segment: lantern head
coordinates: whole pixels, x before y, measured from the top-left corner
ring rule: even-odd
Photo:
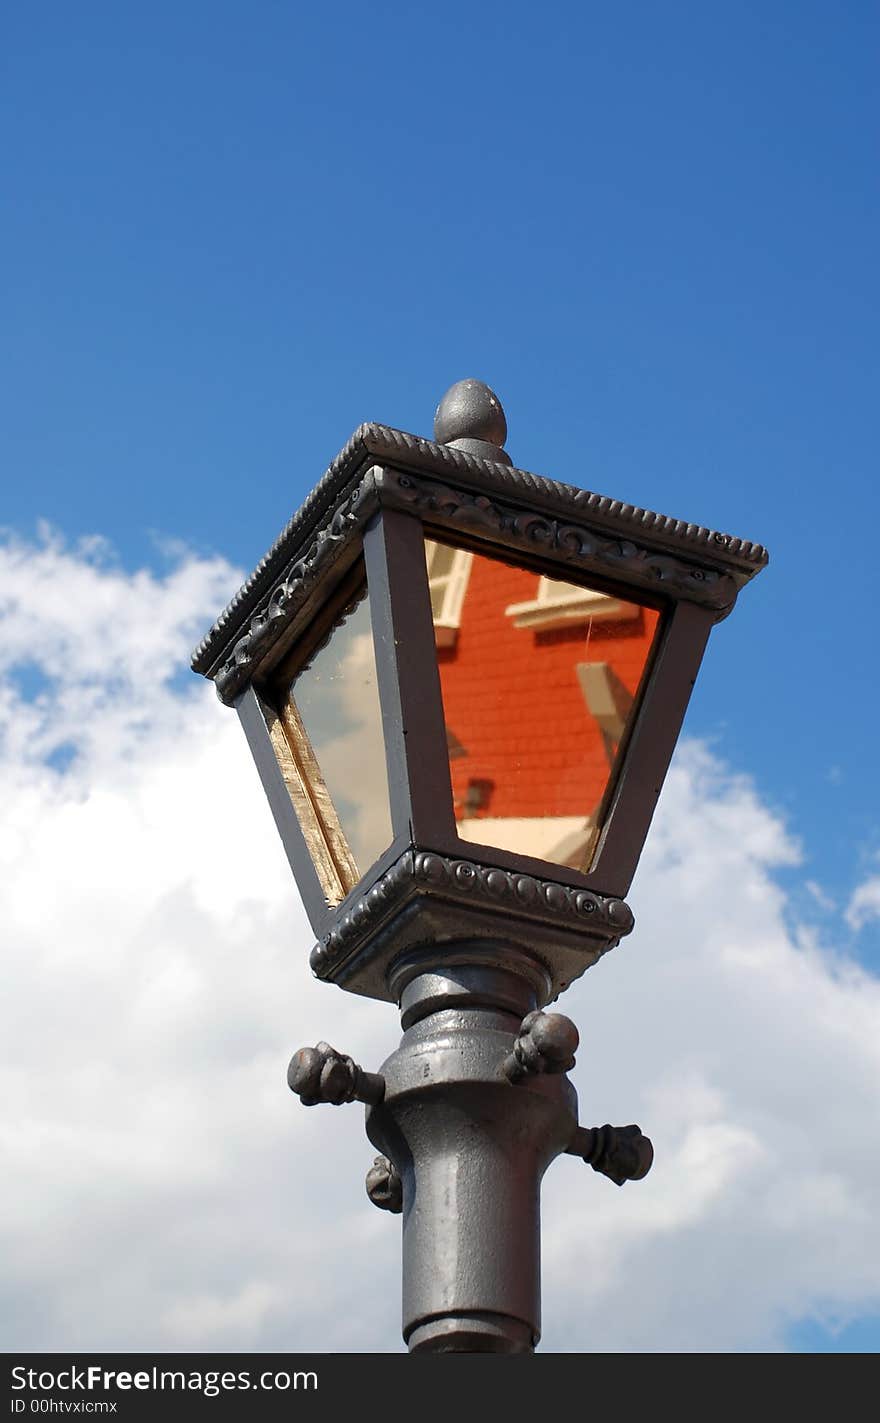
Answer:
[[[486,964],[519,958],[540,1006],[554,997],[633,927],[625,902],[711,628],[731,611],[739,590],[768,561],[764,548],[513,468],[503,447],[507,424],[498,398],[479,381],[453,385],[436,410],[434,442],[371,423],[359,428],[198,648],[192,663],[238,711],[318,942],[310,961],[316,975],[360,994],[397,1001],[419,955],[434,964],[464,938],[481,944]]]

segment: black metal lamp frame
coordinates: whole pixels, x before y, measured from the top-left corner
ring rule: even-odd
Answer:
[[[634,926],[625,902],[712,626],[731,612],[740,589],[768,560],[763,547],[513,469],[497,437],[498,400],[478,382],[462,382],[445,396],[437,415],[444,444],[373,424],[361,426],[196,651],[192,668],[215,681],[221,700],[236,707],[316,936],[310,964],[316,975],[350,991],[399,1003],[406,1032],[401,1049],[378,1075],[366,1074],[324,1044],[296,1055],[290,1082],[306,1101],[359,1099],[368,1103],[368,1132],[384,1151],[367,1186],[375,1203],[405,1211],[405,1334],[412,1348],[517,1351],[533,1347],[538,1335],[537,1192],[542,1169],[560,1151],[574,1152],[620,1183],[645,1173],[649,1147],[636,1128],[579,1129],[573,1091],[564,1076],[578,1035],[567,1019],[539,1012]],[[661,623],[637,708],[605,804],[601,836],[588,873],[458,838],[456,829],[424,546],[427,536],[660,609]],[[334,614],[367,578],[386,754],[393,841],[339,903],[330,904],[276,754],[273,681],[332,628]],[[483,1285],[466,1284],[457,1274],[437,1285],[439,1184],[499,1162],[491,1133],[475,1148],[450,1123],[464,1111],[508,1115],[512,1085],[522,1083],[517,1141],[533,1140],[520,1174],[507,1172],[506,1200],[494,1211],[469,1187],[470,1220],[462,1227],[472,1248],[482,1238]],[[429,1054],[439,1094],[429,1130],[412,1072]],[[498,1262],[503,1232],[512,1228],[531,1241],[521,1269],[505,1272]],[[459,1033],[457,1057],[439,1045],[448,1032]]]

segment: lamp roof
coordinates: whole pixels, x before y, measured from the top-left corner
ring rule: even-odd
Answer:
[[[468,380],[453,384],[436,409],[434,442],[375,422],[360,425],[199,644],[192,657],[193,670],[211,678],[240,633],[285,570],[303,556],[338,504],[373,465],[380,464],[442,479],[482,495],[513,498],[540,513],[586,525],[603,536],[636,541],[641,548],[685,558],[732,577],[740,587],[769,562],[764,546],[513,467],[502,446],[507,434],[506,419],[498,397],[483,382]]]

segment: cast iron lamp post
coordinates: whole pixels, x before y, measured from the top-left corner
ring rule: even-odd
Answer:
[[[411,1350],[516,1353],[533,1349],[540,1335],[539,1196],[543,1172],[559,1153],[576,1155],[618,1184],[647,1175],[652,1147],[637,1127],[580,1127],[575,1092],[567,1077],[579,1039],[573,1022],[544,1008],[634,927],[625,901],[711,627],[731,611],[739,589],[767,563],[764,548],[514,469],[504,449],[507,422],[496,396],[479,381],[453,385],[437,408],[434,442],[371,423],[360,427],[197,649],[192,664],[239,714],[318,942],[310,957],[314,974],[349,991],[399,1005],[403,1042],[375,1074],[323,1042],[294,1054],[287,1079],[304,1104],[365,1102],[367,1135],[380,1152],[366,1179],[371,1201],[403,1216],[403,1335]]]

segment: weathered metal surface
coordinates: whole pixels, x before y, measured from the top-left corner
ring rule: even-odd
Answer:
[[[570,1143],[577,1122],[575,1091],[562,1075],[540,1077],[514,1090],[500,1067],[512,1048],[519,1025],[514,1015],[482,1009],[444,1009],[414,1024],[405,1033],[398,1051],[382,1065],[386,1088],[382,1104],[367,1111],[367,1136],[395,1164],[403,1186],[403,1333],[410,1346],[420,1350],[489,1349],[493,1352],[520,1352],[532,1348],[540,1336],[540,1181],[548,1165]],[[495,1325],[487,1335],[474,1327],[488,1313]]]
[[[402,959],[393,978],[401,996],[403,1040],[377,1074],[368,1074],[324,1043],[294,1055],[288,1081],[306,1104],[365,1100],[367,1135],[381,1152],[366,1175],[367,1195],[377,1207],[403,1216],[403,1335],[413,1352],[531,1352],[540,1338],[540,1186],[545,1170],[560,1153],[579,1155],[618,1184],[643,1177],[652,1164],[651,1144],[636,1127],[578,1128],[576,1092],[565,1074],[573,1065],[578,1031],[567,1017],[533,1010],[535,980],[524,958],[514,948],[490,965],[480,942],[464,940],[449,948],[457,966],[428,968],[416,955]]]

